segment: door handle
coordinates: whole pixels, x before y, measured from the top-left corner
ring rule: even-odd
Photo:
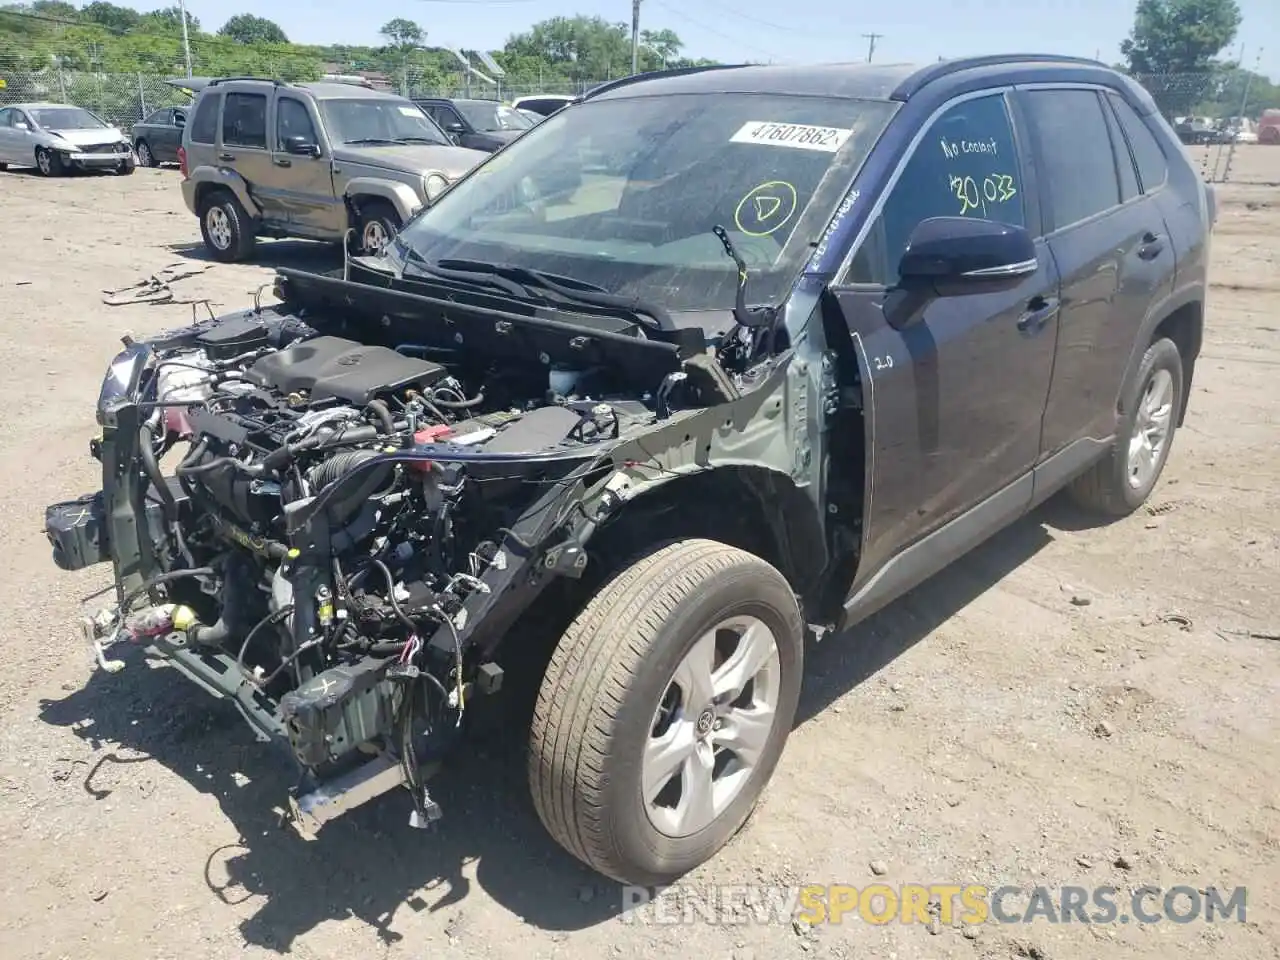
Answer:
[[[1017,327],[1020,332],[1037,332],[1042,328],[1059,312],[1060,302],[1056,297],[1035,296],[1028,303],[1028,308],[1020,317],[1017,323]]]
[[[1158,235],[1149,231],[1141,238],[1143,245],[1139,248],[1138,253],[1139,258],[1145,260],[1153,260],[1163,251],[1164,247],[1163,239]]]
[[[292,165],[291,160],[287,158],[276,158],[274,161],[275,165],[282,167],[291,167]]]
[[[218,159],[221,161],[227,161],[227,162],[235,160],[235,155],[230,153],[225,152],[218,155]]]

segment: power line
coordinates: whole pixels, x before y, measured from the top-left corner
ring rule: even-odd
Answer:
[[[692,25],[730,42],[762,54],[772,59],[777,59],[773,53],[760,47],[745,43],[736,38],[691,17],[659,0],[649,0],[668,12],[684,20]]]

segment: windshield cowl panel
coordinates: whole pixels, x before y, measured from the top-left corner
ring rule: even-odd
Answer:
[[[617,296],[641,298],[680,312],[732,309],[738,273],[713,230],[722,225],[748,266],[747,302],[776,304],[785,296],[860,166],[897,106],[887,102],[821,97],[717,93],[592,100],[555,113],[486,161],[403,229],[400,240],[425,262],[465,260],[507,264],[576,279]]]

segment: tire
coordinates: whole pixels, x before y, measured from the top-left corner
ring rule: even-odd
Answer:
[[[1175,344],[1166,337],[1154,341],[1144,354],[1131,396],[1127,400],[1115,444],[1106,456],[1073,482],[1068,489],[1073,500],[1085,509],[1105,516],[1122,517],[1132,513],[1146,501],[1157,483],[1169,455],[1183,398],[1184,382],[1181,356]],[[1154,449],[1154,455],[1143,458],[1139,467],[1136,452],[1140,447],[1144,433],[1148,439],[1146,450]]]
[[[65,175],[67,171],[66,165],[61,155],[54,151],[38,146],[35,151],[36,168],[42,176],[53,177]]]
[[[121,161],[116,170],[116,174],[124,176],[132,175],[135,171],[137,165],[133,159]]]
[[[795,718],[803,663],[803,621],[793,592],[781,574],[759,557],[714,541],[691,538],[657,549],[610,579],[578,615],[558,643],[542,680],[531,726],[528,774],[534,805],[545,827],[559,844],[593,869],[619,882],[651,886],[670,882],[712,857],[743,826],[773,772]],[[777,653],[751,683],[752,699],[773,700],[773,723],[760,726],[754,764],[740,772],[736,793],[728,779],[717,782],[731,794],[709,820],[680,826],[669,804],[701,758],[756,714],[731,703],[700,710],[700,702],[683,704],[678,716],[666,712],[695,685],[678,683],[677,676],[690,677],[685,658],[696,649],[707,650],[705,636],[732,637],[732,631],[709,631],[731,619],[757,627],[751,635],[767,645],[770,633]],[[644,765],[656,732],[685,744],[688,759],[669,780]],[[645,795],[647,779],[649,795],[664,781],[653,805]],[[723,710],[723,727],[712,715]]]
[[[156,159],[148,143],[141,139],[136,142],[135,149],[138,160],[138,164],[144,167],[157,167],[161,164]]]
[[[217,190],[206,197],[199,206],[201,235],[206,248],[215,261],[227,263],[236,262],[246,259],[254,248],[255,240],[249,216],[235,196],[226,190]]]
[[[362,255],[375,255],[396,234],[402,225],[402,221],[392,205],[384,200],[367,200],[359,203],[356,221],[356,247]]]
[[[4,172],[8,170],[8,164],[0,161],[0,172]]]

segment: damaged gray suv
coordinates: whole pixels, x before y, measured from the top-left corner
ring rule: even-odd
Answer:
[[[1134,512],[1156,485],[1185,412],[1201,340],[1213,199],[1144,90],[1100,63],[1049,57],[992,57],[911,68],[870,66],[708,68],[635,77],[598,88],[491,157],[406,224],[378,256],[356,257],[332,275],[278,270],[275,300],[142,341],[125,340],[98,398],[103,489],[47,508],[46,529],[60,567],[112,566],[116,599],[82,624],[102,668],[116,672],[146,650],[232,705],[298,771],[291,816],[307,832],[381,793],[403,786],[410,825],[428,827],[442,815],[427,779],[470,743],[478,718],[500,716],[526,745],[532,802],[551,835],[578,859],[623,883],[662,884],[707,860],[743,825],[773,773],[798,711],[806,635],[830,643],[841,633],[1061,489],[1105,517]]]
[[[354,230],[355,248],[367,254],[380,250],[406,220],[438,197],[487,154],[457,146],[416,104],[390,93],[347,82],[288,83],[245,77],[213,80],[182,80],[184,88],[201,91],[185,127],[179,156],[185,205],[199,218],[203,241],[212,258],[225,262],[242,260],[251,255],[256,237],[294,237],[341,242]]]

